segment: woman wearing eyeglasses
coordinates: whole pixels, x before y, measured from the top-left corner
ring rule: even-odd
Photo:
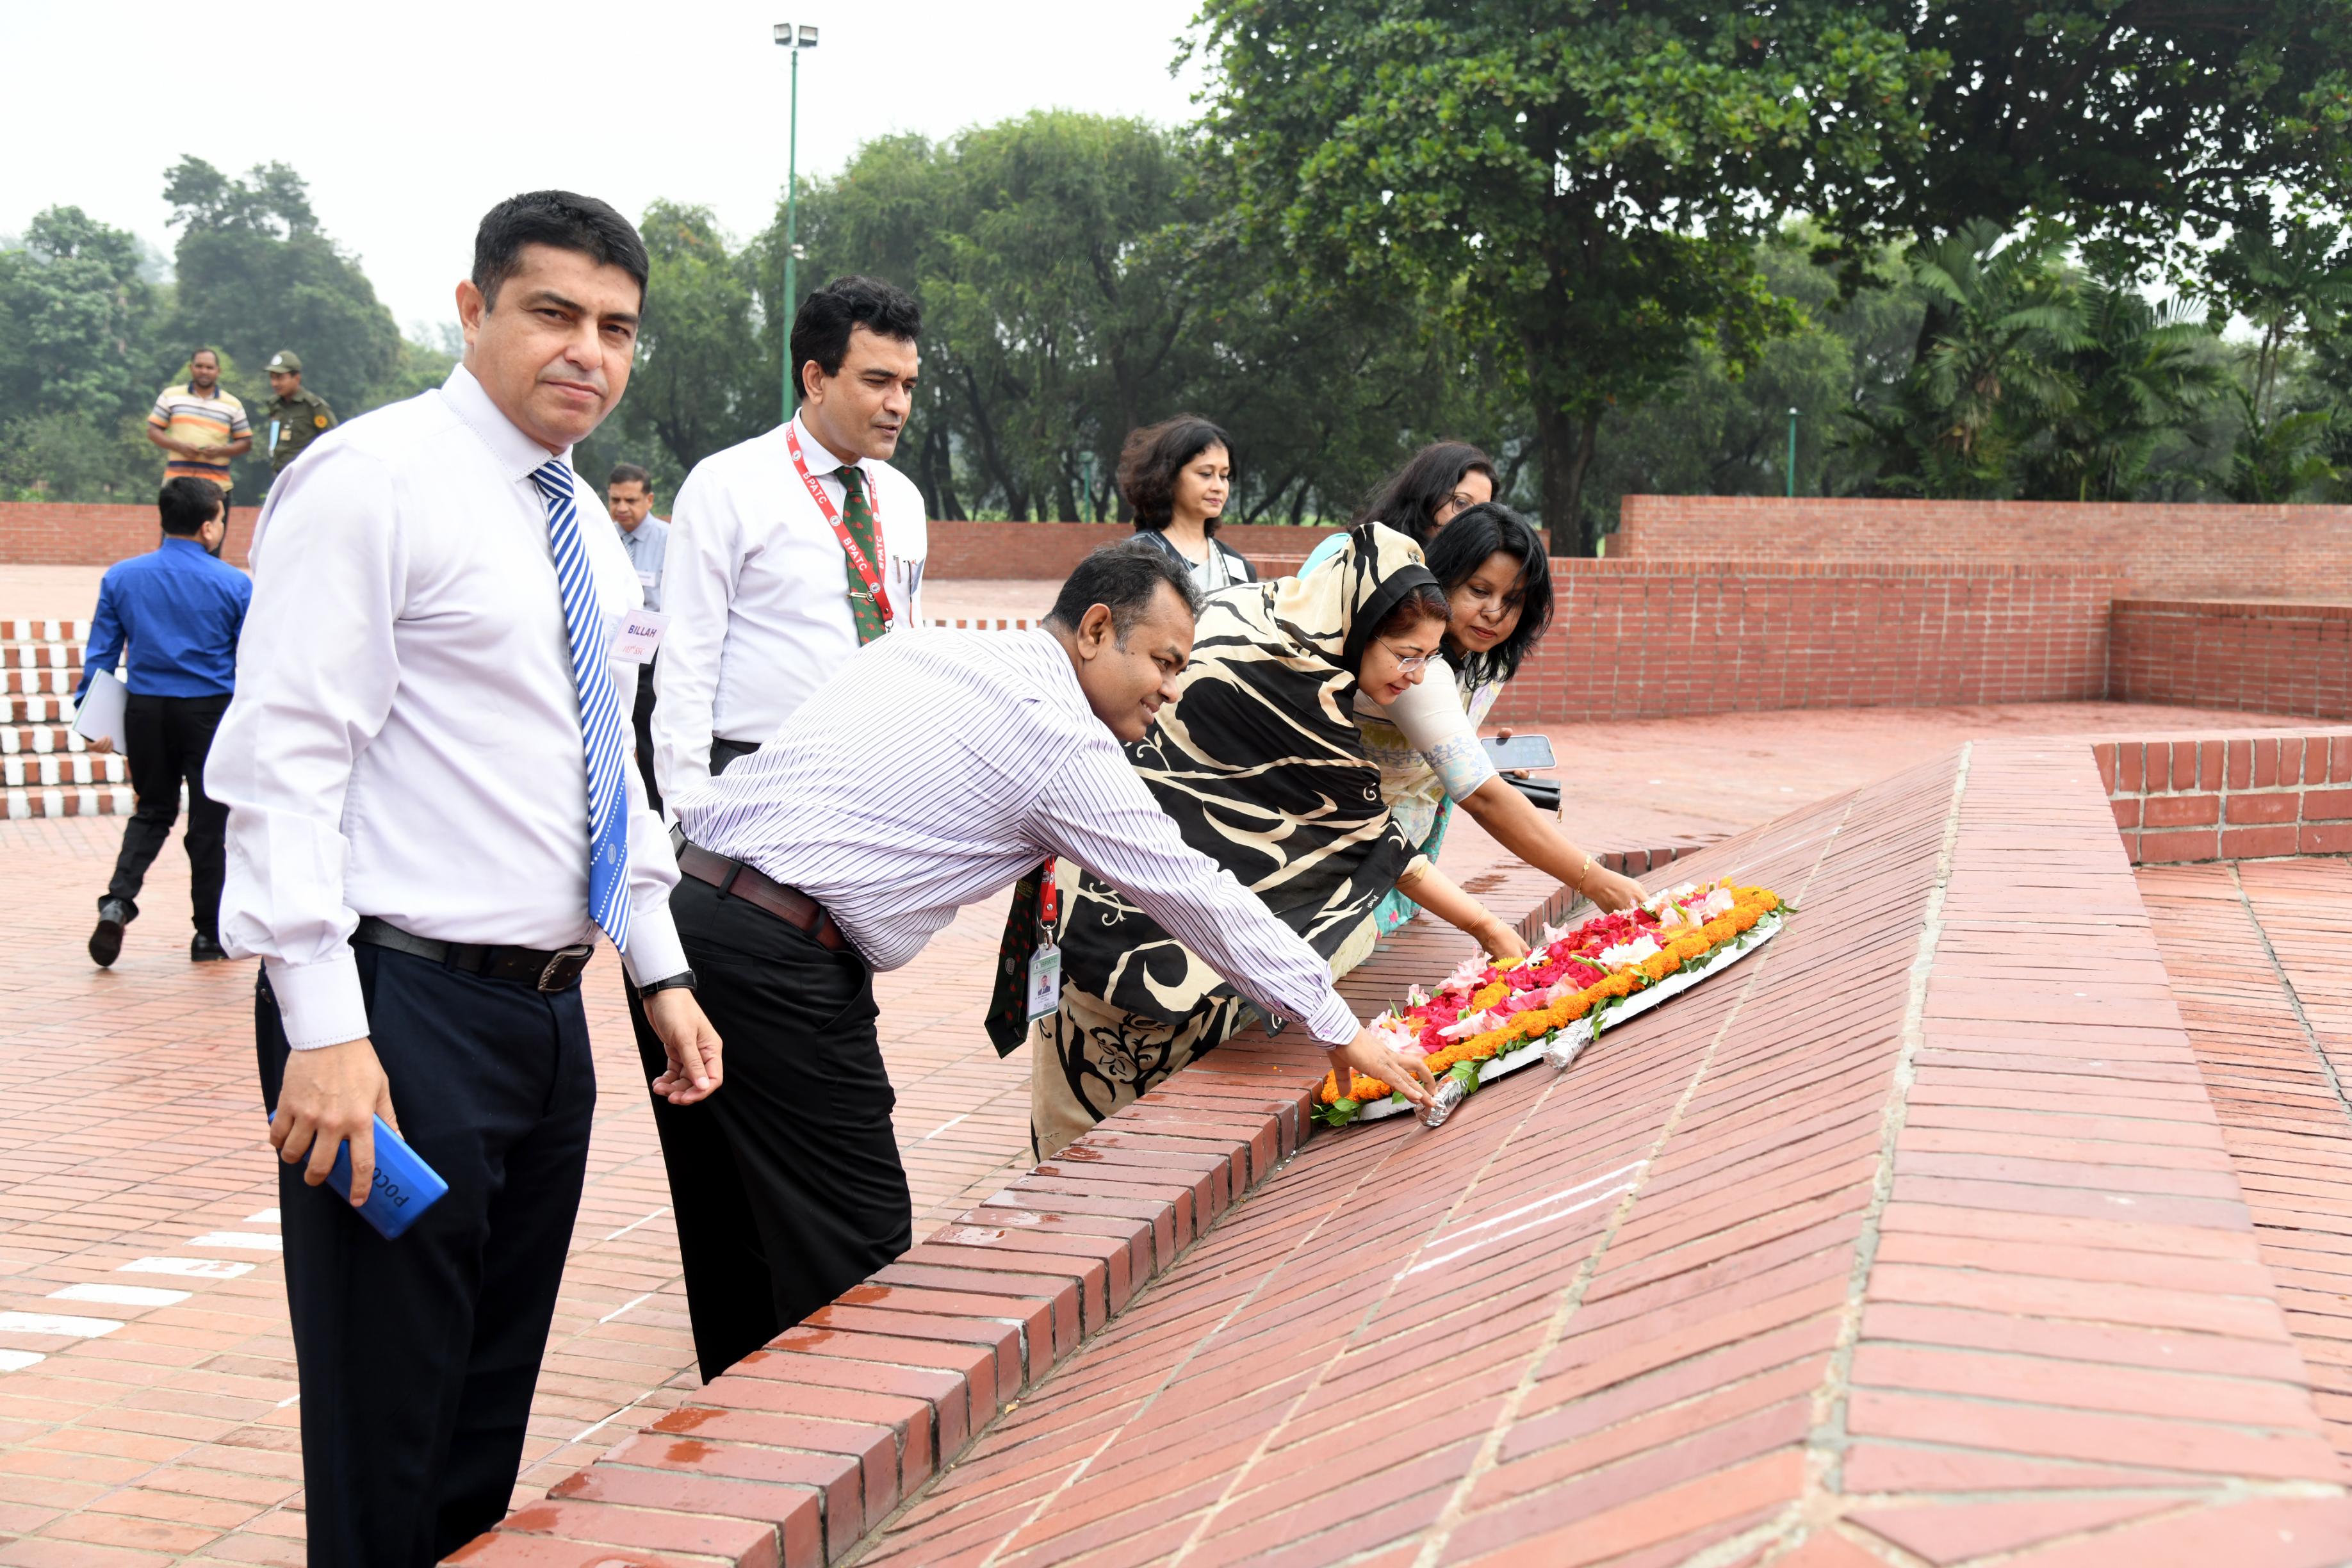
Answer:
[[[1228,588],[1207,598],[1178,695],[1129,754],[1190,846],[1212,856],[1342,973],[1362,959],[1376,939],[1369,916],[1383,896],[1399,888],[1501,957],[1525,952],[1516,932],[1438,872],[1391,814],[1352,706],[1359,690],[1390,705],[1438,668],[1450,608],[1413,542],[1393,530],[1370,525],[1350,531],[1332,563],[1310,575]],[[1063,987],[1059,1007],[1033,1033],[1033,1133],[1042,1160],[1241,1026],[1247,1005],[1227,983],[1108,885],[1065,864],[1057,876]]]

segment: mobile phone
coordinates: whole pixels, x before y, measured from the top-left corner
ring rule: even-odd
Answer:
[[[1492,764],[1500,772],[1556,767],[1556,757],[1549,736],[1541,733],[1515,734],[1508,739],[1486,738],[1483,741]]]
[[[357,1214],[388,1239],[396,1239],[428,1208],[446,1194],[446,1183],[379,1115],[373,1120],[376,1166],[368,1202],[356,1209]],[[352,1176],[349,1142],[338,1147],[336,1159],[326,1187],[348,1204]]]

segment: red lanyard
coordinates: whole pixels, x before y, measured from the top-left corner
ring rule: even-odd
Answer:
[[[1039,918],[1047,941],[1051,941],[1058,910],[1058,890],[1056,878],[1056,858],[1049,858],[1044,862],[1041,874]]]
[[[817,479],[808,471],[793,422],[785,427],[789,453],[806,489],[832,528],[847,559],[864,584],[868,596],[874,601],[886,631],[891,628],[893,615],[882,580],[876,568],[848,531],[835,505]],[[877,500],[869,485],[869,508],[874,517],[877,553],[884,550]]]

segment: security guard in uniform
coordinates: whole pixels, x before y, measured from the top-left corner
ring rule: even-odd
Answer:
[[[273,397],[257,416],[257,426],[265,426],[273,476],[280,473],[312,440],[339,423],[332,410],[320,396],[301,387],[301,361],[295,352],[280,351],[266,365]]]

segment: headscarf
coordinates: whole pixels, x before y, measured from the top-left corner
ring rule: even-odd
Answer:
[[[1362,655],[1377,627],[1406,593],[1434,581],[1416,543],[1383,525],[1356,527],[1342,555],[1309,575],[1230,587],[1208,597],[1178,696],[1129,755],[1188,844],[1219,862],[1327,959],[1346,941],[1418,852],[1383,804],[1378,774],[1351,714]],[[1059,937],[1066,982],[1126,1011],[1173,1025],[1232,987],[1110,886],[1087,872],[1063,905]]]

